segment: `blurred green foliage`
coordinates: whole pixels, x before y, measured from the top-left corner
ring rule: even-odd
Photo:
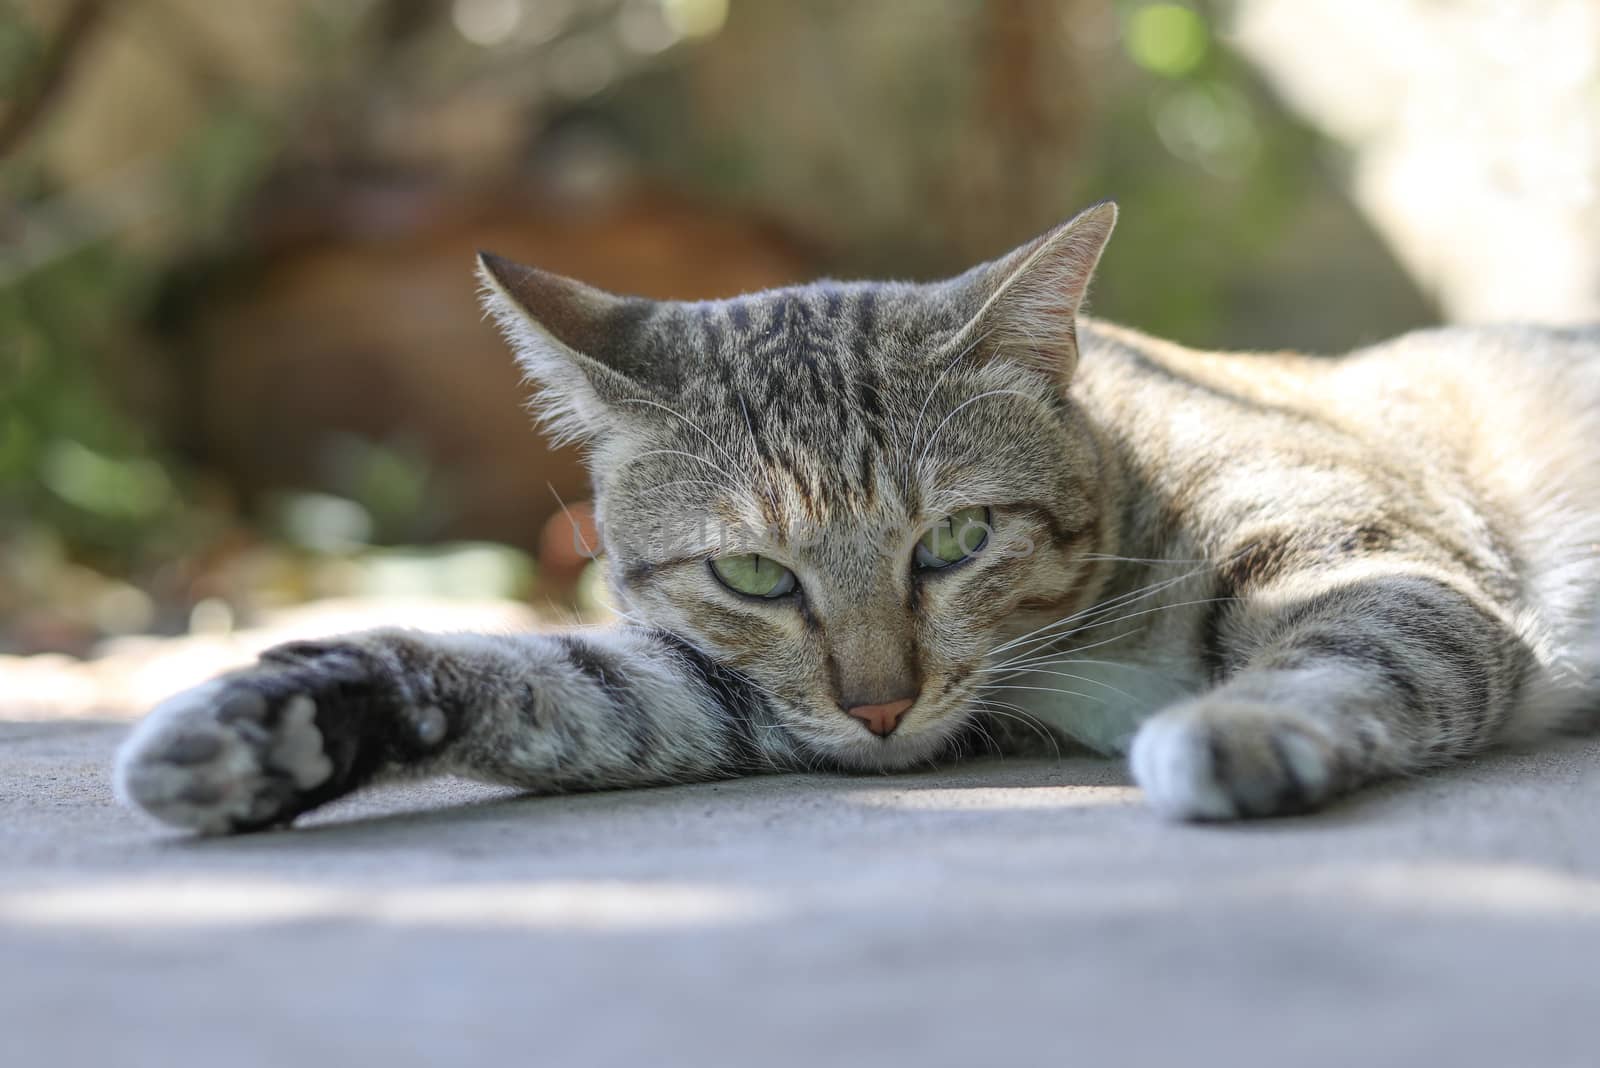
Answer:
[[[11,276],[0,291],[0,408],[0,520],[10,530],[35,530],[63,543],[68,553],[112,574],[135,574],[159,560],[191,552],[217,534],[228,519],[195,496],[193,475],[149,415],[135,405],[143,393],[139,361],[147,356],[145,325],[165,286],[172,248],[195,250],[227,243],[242,200],[254,190],[279,143],[274,131],[247,109],[220,97],[216,107],[155,171],[157,184],[143,168],[123,176],[134,202],[159,185],[160,243],[126,241],[112,202],[98,218],[93,204],[68,203],[72,191],[59,189],[26,153],[0,167],[0,188],[12,201],[36,205],[20,225],[24,238],[3,265]]]
[[[132,567],[152,537],[166,544],[185,513],[174,479],[175,464],[111,395],[104,354],[119,350],[118,331],[126,328],[127,309],[137,306],[148,291],[147,276],[128,254],[101,243],[27,274],[0,293],[0,336],[8,340],[0,353],[0,385],[5,398],[0,410],[0,517],[13,524],[35,524],[57,532],[74,548],[113,570]]]
[[[1215,43],[1214,21],[1201,9],[1172,3],[1141,3],[1125,0],[1117,5],[1121,45],[1130,62],[1129,85],[1112,94],[1096,119],[1092,141],[1083,155],[1087,166],[1074,183],[1089,199],[1112,191],[1125,209],[1095,286],[1095,311],[1159,335],[1202,346],[1243,345],[1231,317],[1239,303],[1233,291],[1244,272],[1255,273],[1297,212],[1329,184],[1321,172],[1333,147],[1289,117],[1265,93],[1244,61]]]
[[[44,42],[37,28],[18,14],[14,0],[0,0],[0,98],[13,99],[21,93],[37,68],[44,51]]]
[[[1211,34],[1207,21],[1197,10],[1180,4],[1162,2],[1125,6],[1126,27],[1123,36],[1130,59],[1146,70],[1168,77],[1183,77],[1195,71],[1210,50]]]

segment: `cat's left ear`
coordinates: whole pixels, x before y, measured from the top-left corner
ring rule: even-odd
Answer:
[[[1108,200],[1091,206],[1063,225],[963,277],[960,283],[974,287],[981,306],[965,328],[988,358],[1014,361],[1046,375],[1057,385],[1065,388],[1075,371],[1078,357],[1076,320],[1092,276],[1119,215],[1115,203]]]
[[[482,302],[510,343],[524,372],[541,386],[535,407],[556,441],[589,440],[626,423],[638,413],[626,407],[630,401],[650,397],[666,370],[643,342],[644,327],[658,309],[657,301],[618,296],[566,277],[480,251],[477,270],[483,285]]]

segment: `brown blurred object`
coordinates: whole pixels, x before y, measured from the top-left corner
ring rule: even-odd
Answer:
[[[237,285],[206,300],[184,327],[169,418],[191,454],[251,495],[282,487],[339,488],[329,462],[341,437],[403,443],[420,454],[441,478],[444,515],[429,537],[493,539],[533,550],[561,495],[571,502],[587,495],[576,450],[551,451],[524,408],[528,395],[506,347],[477,307],[474,253],[483,248],[615,290],[663,298],[710,298],[802,279],[813,272],[811,257],[771,227],[643,188],[580,204],[509,189],[472,193],[455,188],[432,191],[388,188],[354,191],[321,202],[322,222],[301,218],[268,226],[323,238],[290,240]]]
[[[600,544],[592,503],[588,501],[575,501],[548,519],[541,534],[538,555],[542,588],[549,594],[568,593],[575,587],[584,569],[599,554]]]

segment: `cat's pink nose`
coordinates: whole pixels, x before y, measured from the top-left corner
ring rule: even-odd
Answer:
[[[905,698],[885,703],[853,706],[846,709],[849,715],[863,721],[872,733],[884,738],[895,730],[900,719],[913,703],[914,698]]]

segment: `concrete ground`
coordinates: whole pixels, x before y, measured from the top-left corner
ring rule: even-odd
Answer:
[[[1319,817],[1232,827],[1165,826],[1143,810],[1117,765],[1090,759],[990,762],[905,777],[798,777],[554,799],[530,799],[455,781],[396,787],[335,805],[292,831],[215,841],[175,836],[119,808],[108,794],[107,763],[126,725],[112,720],[0,721],[0,1065],[221,1066],[356,1064],[859,1065],[1164,1064],[1595,1066],[1600,1053],[1600,740],[1567,742],[1536,753],[1496,755],[1428,780],[1385,788]]]

